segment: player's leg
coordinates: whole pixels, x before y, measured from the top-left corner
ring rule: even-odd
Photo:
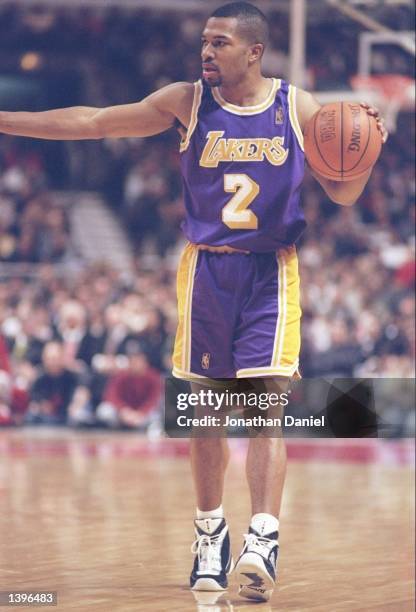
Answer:
[[[193,437],[190,441],[190,454],[193,479],[197,502],[197,506],[200,511],[205,513],[219,507],[222,503],[224,480],[225,473],[229,458],[228,442],[226,437],[208,436],[207,432],[207,437]]]
[[[227,284],[220,276],[228,271],[230,255],[202,251],[193,245],[188,245],[182,257],[178,272],[178,301],[179,323],[174,352],[174,375],[203,382],[208,377],[228,378],[234,376],[232,353],[232,332],[237,309],[233,307],[233,284]],[[206,428],[200,437],[192,437],[190,444],[191,464],[197,500],[195,527],[196,539],[192,547],[195,557],[190,580],[191,588],[195,590],[224,590],[227,586],[227,575],[231,570],[232,562],[228,529],[222,510],[222,495],[225,471],[228,460],[228,449],[225,441],[217,431]],[[194,393],[207,387],[192,383]],[[204,409],[201,404],[196,411],[199,417],[203,417]],[[213,409],[208,407],[207,415],[212,417]],[[218,289],[218,282],[222,283],[221,290]]]
[[[246,473],[250,494],[252,515],[264,513],[277,518],[279,517],[286,471],[286,447],[281,426],[284,414],[284,406],[287,400],[290,379],[278,378],[266,378],[264,379],[252,379],[252,386],[256,390],[256,394],[262,398],[263,402],[272,394],[274,405],[267,408],[263,405],[261,410],[257,410],[257,414],[274,419],[276,424],[272,426],[259,428],[250,432],[250,436],[246,462]],[[282,398],[281,404],[277,404],[276,398]]]
[[[295,248],[281,250],[276,256],[257,256],[254,261],[256,272],[254,278],[257,285],[251,280],[254,289],[247,298],[236,340],[234,356],[238,378],[280,376],[278,392],[284,392],[283,379],[287,380],[297,372],[300,341],[299,281]],[[276,564],[278,549],[278,519],[286,470],[286,450],[280,430],[273,433],[262,433],[250,439],[246,469],[252,504],[252,517],[243,549],[236,566],[240,581],[240,594],[254,599],[267,600],[271,595],[276,577]],[[268,382],[268,392],[273,392]]]
[[[276,579],[276,565],[279,548],[278,540],[279,530],[279,516],[286,470],[286,449],[280,425],[283,415],[283,409],[277,405],[261,411],[264,417],[271,418],[278,424],[271,427],[260,428],[251,433],[246,462],[246,472],[250,493],[252,515],[248,531],[244,538],[244,546],[236,565],[239,576],[240,586],[239,592],[242,596],[257,600],[268,600],[273,592]],[[265,400],[271,392],[276,397],[287,392],[288,382],[281,380],[257,380],[258,392]]]
[[[226,429],[214,426],[196,430],[196,435],[191,437],[190,444],[191,464],[197,503],[195,526],[196,539],[193,546],[195,557],[190,581],[192,590],[223,590],[227,588],[227,576],[233,568],[228,526],[224,517],[222,503],[225,473],[229,458],[229,450],[226,435]],[[195,411],[194,416],[200,419],[206,416],[212,416],[213,408],[209,406],[198,406]],[[191,383],[193,393],[207,390],[207,385]],[[221,391],[226,385],[212,381],[208,388]],[[217,411],[216,418],[222,418]]]
[[[286,447],[283,437],[268,437],[258,436],[250,439],[246,463],[246,474],[250,492],[252,511],[252,515],[259,513],[266,513],[277,518],[279,517],[283,490],[286,472]]]
[[[197,501],[195,524],[195,531],[196,539],[193,546],[193,551],[195,555],[194,564],[190,580],[192,590],[223,590],[227,588],[227,575],[232,571],[232,560],[228,527],[224,515],[222,504],[224,478],[229,456],[228,444],[226,437],[219,437],[217,431],[207,431],[204,436],[191,438],[190,447],[192,472]]]

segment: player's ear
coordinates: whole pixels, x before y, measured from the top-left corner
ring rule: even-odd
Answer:
[[[255,62],[260,60],[263,54],[264,50],[264,45],[261,43],[256,43],[250,47],[249,56],[249,63],[250,65],[254,63]]]

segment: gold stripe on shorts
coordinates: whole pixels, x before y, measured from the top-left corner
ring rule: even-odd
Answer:
[[[276,255],[278,264],[278,315],[271,368],[274,370],[282,370],[282,372],[286,372],[292,369],[298,362],[300,347],[300,321],[301,315],[299,282],[298,263],[296,249],[292,246],[278,251]]]
[[[191,330],[192,300],[195,272],[198,256],[198,251],[193,244],[188,243],[183,252],[179,263],[177,277],[178,324],[174,347],[173,358],[173,365],[175,370],[186,373],[190,373],[191,351]]]

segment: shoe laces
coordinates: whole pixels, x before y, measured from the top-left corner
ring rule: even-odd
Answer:
[[[277,545],[277,540],[273,540],[269,538],[257,535],[253,533],[244,534],[245,546],[245,552],[249,551],[257,552],[263,556],[268,556],[273,547]]]
[[[218,535],[198,534],[196,539],[193,543],[190,551],[198,556],[198,572],[207,572],[220,573],[222,568],[221,565],[221,545],[226,533],[227,527],[225,527]]]

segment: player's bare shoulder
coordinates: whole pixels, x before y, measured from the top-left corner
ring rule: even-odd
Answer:
[[[195,87],[193,83],[185,82],[175,82],[160,89],[149,96],[148,100],[151,100],[154,105],[158,107],[163,111],[168,111],[174,115],[186,128],[189,125],[194,97]]]
[[[314,96],[311,93],[297,87],[296,100],[296,110],[300,126],[303,132],[306,125],[309,120],[316,112],[320,110],[321,106]]]

